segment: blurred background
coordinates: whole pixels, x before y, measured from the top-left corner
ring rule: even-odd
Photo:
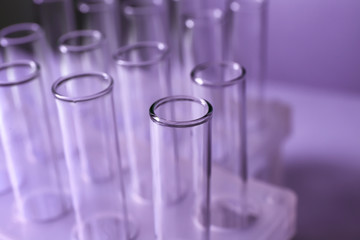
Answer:
[[[286,143],[283,155],[284,165],[284,184],[298,193],[298,228],[296,240],[360,240],[360,66],[360,1],[354,0],[331,1],[323,0],[301,1],[269,0],[267,96],[285,102],[292,108],[292,128],[291,135]],[[32,0],[1,0],[0,5],[0,28],[16,23],[33,21]]]

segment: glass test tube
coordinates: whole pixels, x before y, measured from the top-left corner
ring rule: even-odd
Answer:
[[[151,141],[153,172],[155,233],[158,240],[203,239],[209,239],[210,215],[209,209],[210,197],[211,151],[211,127],[212,107],[210,103],[203,99],[186,96],[173,96],[161,99],[157,101],[150,107],[151,131]],[[199,223],[204,223],[203,228]]]
[[[54,83],[52,90],[55,97],[60,118],[61,128],[64,135],[64,143],[67,166],[69,170],[71,191],[77,225],[72,236],[81,240],[99,240],[106,239],[113,240],[130,239],[134,237],[135,232],[131,231],[124,190],[120,156],[115,118],[113,95],[113,79],[105,73],[88,73],[76,74],[61,78]],[[83,85],[92,87],[84,88]]]
[[[193,93],[198,96],[208,99],[212,104],[214,108],[212,134],[213,138],[212,151],[212,163],[219,165],[241,178],[244,184],[244,188],[237,188],[239,199],[234,199],[221,196],[214,196],[212,206],[212,225],[222,229],[242,228],[243,227],[256,219],[256,213],[252,212],[255,208],[250,207],[247,202],[246,190],[247,176],[246,108],[246,101],[245,90],[246,86],[245,75],[245,70],[242,66],[235,62],[211,62],[197,65],[191,73],[191,77],[193,84]]]
[[[57,78],[57,74],[52,65],[52,55],[49,47],[46,41],[44,33],[42,29],[38,24],[32,23],[20,23],[3,28],[0,32],[0,50],[4,58],[4,62],[11,62],[17,60],[33,60],[39,63],[41,67],[42,84],[44,85],[44,91],[47,104],[51,127],[52,131],[56,137],[54,140],[56,151],[57,159],[63,159],[63,150],[62,146],[61,133],[59,130],[59,124],[55,104],[51,91],[51,84]]]
[[[201,9],[197,12],[191,13],[184,13],[182,17],[182,22],[183,26],[182,33],[182,52],[184,73],[189,73],[195,65],[208,61],[215,61],[232,60],[233,58],[231,43],[233,36],[234,14],[234,9],[225,7],[224,9],[218,8],[211,8]],[[187,91],[191,94],[191,87],[188,82],[185,82]]]
[[[57,41],[60,36],[65,33],[75,29],[75,24],[74,13],[72,4],[72,0],[33,0],[34,5],[35,17],[38,23],[43,27],[46,37],[51,48],[53,53],[57,54]]]
[[[232,6],[240,5],[240,9],[236,13],[235,17],[234,38],[232,48],[235,53],[234,60],[241,63],[246,66],[248,83],[247,85],[248,111],[248,124],[250,129],[261,127],[263,124],[264,117],[265,85],[266,65],[267,29],[267,18],[268,4],[266,0],[239,0],[231,2]]]
[[[32,61],[21,60],[3,64],[0,68],[0,98],[2,103],[0,109],[0,130],[6,159],[15,198],[20,219],[27,221],[37,221],[41,222],[53,220],[59,218],[67,211],[69,207],[66,201],[65,194],[62,188],[60,178],[56,164],[56,160],[45,99],[43,93],[39,65]]]
[[[168,30],[164,6],[156,4],[149,1],[136,1],[129,1],[124,3],[123,11],[126,28],[124,34],[125,40],[125,44],[131,44],[144,41],[155,41],[159,42],[168,43],[167,28]]]
[[[59,50],[61,54],[61,73],[63,77],[69,74],[80,73],[91,71],[109,72],[110,68],[110,55],[107,47],[102,33],[96,30],[74,30],[76,31],[69,32],[63,35],[59,38],[58,45]]]
[[[121,44],[121,27],[122,25],[121,16],[119,16],[120,8],[118,1],[110,0],[79,0],[77,6],[77,10],[79,13],[79,28],[84,29],[91,29],[100,31],[105,37],[109,45],[109,49],[114,52]]]
[[[128,159],[131,174],[132,188],[134,194],[139,200],[150,201],[152,198],[152,194],[150,150],[150,132],[148,120],[147,109],[155,100],[167,95],[169,91],[168,53],[168,49],[165,44],[157,42],[140,42],[119,49],[114,56],[117,65],[119,84],[120,86],[119,93],[122,97],[122,107],[124,114],[125,135],[127,140]]]

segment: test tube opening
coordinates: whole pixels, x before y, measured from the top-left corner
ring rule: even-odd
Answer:
[[[34,23],[18,23],[20,24],[16,24],[3,28],[0,32],[0,43],[3,47],[20,44],[28,43],[36,40],[40,38],[41,36],[41,32],[42,32],[41,28],[38,24]]]

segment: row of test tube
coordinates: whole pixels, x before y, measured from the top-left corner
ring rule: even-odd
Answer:
[[[80,1],[75,4],[81,30],[74,30],[73,3],[64,1],[34,1],[42,24],[24,23],[6,27],[0,31],[1,56],[4,62],[0,68],[0,129],[4,156],[17,208],[15,215],[21,223],[59,221],[73,210],[76,223],[71,237],[82,240],[95,239],[153,239],[142,230],[140,206],[150,206],[154,213],[147,222],[154,222],[154,238],[159,239],[210,239],[214,229],[232,230],[243,229],[256,222],[259,213],[246,197],[247,167],[247,130],[262,127],[263,75],[264,30],[265,2],[245,0],[217,2],[178,1],[156,2],[131,1],[123,3],[112,1]],[[211,170],[215,165],[242,179],[245,186],[234,188],[237,197],[213,196],[211,189]],[[245,61],[246,68],[235,60]]]

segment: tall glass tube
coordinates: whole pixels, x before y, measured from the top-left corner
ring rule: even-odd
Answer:
[[[221,229],[241,228],[253,222],[257,217],[256,212],[253,212],[254,208],[247,203],[246,189],[248,177],[247,170],[246,111],[246,96],[245,90],[246,86],[245,75],[245,69],[239,64],[235,62],[208,62],[196,66],[191,73],[191,77],[193,84],[193,93],[197,96],[208,99],[212,104],[214,108],[212,134],[213,138],[212,151],[212,158],[213,164],[219,165],[241,178],[244,184],[243,188],[237,189],[239,198],[235,199],[222,196],[214,196],[212,204],[212,225]]]
[[[77,4],[77,10],[79,13],[79,28],[84,29],[91,29],[100,31],[105,37],[109,45],[109,49],[114,52],[121,44],[121,37],[122,23],[120,14],[120,7],[118,1],[112,0],[79,0]]]
[[[211,154],[211,127],[212,107],[210,103],[203,99],[186,96],[175,96],[163,98],[157,101],[150,107],[151,131],[151,141],[153,172],[154,198],[155,232],[158,240],[191,239],[209,239],[209,226],[210,214],[209,210],[210,196]],[[204,223],[203,228],[199,226],[199,222]]]
[[[165,9],[163,5],[153,3],[150,1],[140,1],[136,0],[134,1],[128,1],[124,3],[123,10],[124,19],[126,28],[124,34],[125,44],[131,44],[144,41],[155,41],[162,42],[168,44],[168,28],[167,21],[165,13]]]
[[[111,240],[132,239],[134,233],[130,231],[130,225],[126,202],[123,180],[115,119],[113,95],[113,80],[109,75],[102,73],[86,73],[71,75],[60,79],[54,83],[52,90],[55,97],[60,118],[61,128],[64,135],[64,141],[66,161],[69,172],[72,197],[77,225],[74,232],[74,237],[81,240],[98,240],[107,239]],[[83,88],[84,85],[93,87]]]
[[[150,150],[150,132],[148,120],[147,109],[155,100],[167,95],[169,91],[168,53],[168,49],[165,44],[157,42],[140,42],[119,49],[114,56],[116,62],[118,73],[118,86],[120,86],[119,93],[122,97],[122,107],[124,114],[125,135],[127,140],[128,158],[130,168],[133,194],[140,200],[150,201],[152,198],[152,194]]]
[[[266,49],[267,45],[267,18],[268,4],[267,0],[238,0],[231,3],[234,7],[237,3],[240,8],[236,13],[235,17],[234,38],[232,48],[235,53],[234,60],[246,66],[248,83],[247,87],[248,109],[249,113],[248,117],[249,127],[252,130],[263,126],[264,114],[265,88],[265,82],[267,63]]]
[[[57,54],[57,41],[60,36],[65,33],[75,29],[75,24],[74,13],[72,4],[72,0],[33,0],[34,5],[34,9],[36,20],[43,28],[47,39],[53,53]]]
[[[65,34],[60,37],[58,43],[58,47],[61,54],[61,72],[62,76],[75,73],[81,73],[89,71],[94,71],[109,72],[110,68],[110,55],[107,47],[102,33],[96,30],[76,30]]]
[[[46,41],[44,33],[42,29],[38,24],[32,23],[20,23],[3,28],[0,32],[0,50],[4,58],[4,62],[9,62],[26,59],[27,60],[33,60],[39,63],[41,67],[40,69],[43,81],[45,97],[47,102],[48,110],[50,119],[51,129],[57,137],[54,139],[57,158],[62,159],[63,157],[63,152],[61,140],[61,134],[59,130],[59,124],[57,114],[55,107],[55,103],[51,94],[51,84],[57,77],[58,73],[52,63],[52,55],[49,47]]]
[[[0,141],[0,195],[9,192],[11,189],[11,184],[8,172],[6,165],[5,155],[2,144],[1,139]]]
[[[192,69],[196,65],[210,60],[214,61],[233,60],[233,54],[232,44],[233,36],[233,30],[235,9],[227,7],[224,8],[210,7],[209,8],[201,9],[197,12],[184,13],[182,17],[182,52],[184,73],[188,74]],[[188,82],[185,82],[186,88],[189,93],[191,92],[191,87]]]
[[[42,82],[40,79],[40,69],[38,64],[32,61],[27,61],[26,60],[3,64],[0,68],[0,98],[2,103],[0,107],[0,130],[6,159],[19,216],[22,220],[29,221],[48,221],[56,219],[60,217],[66,212],[68,208],[57,167],[49,120],[47,113],[46,100],[43,95]]]

